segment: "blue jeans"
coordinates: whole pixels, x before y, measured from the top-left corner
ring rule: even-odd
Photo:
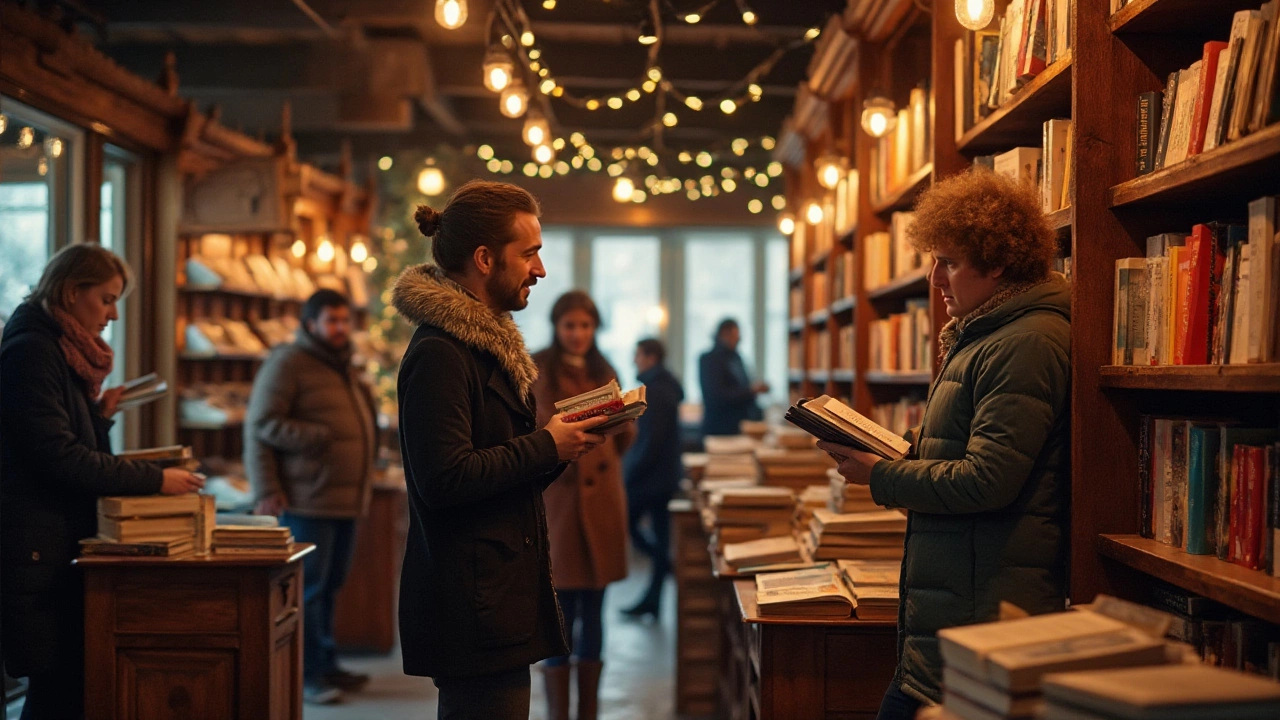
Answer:
[[[914,720],[917,712],[924,703],[904,693],[901,688],[896,677],[885,693],[875,720]]]
[[[337,594],[344,583],[349,570],[354,542],[355,520],[346,518],[319,518],[302,516],[286,512],[281,515],[281,523],[289,527],[296,542],[315,543],[316,549],[303,558],[304,586],[303,660],[304,682],[313,683],[321,681],[325,675],[338,670],[333,630],[334,603]]]
[[[564,615],[565,630],[568,634],[573,653],[578,660],[599,661],[602,655],[603,633],[602,612],[605,590],[561,590],[557,589],[556,594]],[[566,655],[546,659],[545,664],[552,667],[566,665],[570,657]]]

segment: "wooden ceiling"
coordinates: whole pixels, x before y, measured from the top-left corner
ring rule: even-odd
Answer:
[[[503,156],[523,161],[529,153],[520,140],[522,121],[501,116],[496,95],[483,87],[481,65],[491,36],[501,35],[502,21],[492,31],[488,24],[495,0],[470,0],[466,24],[450,32],[434,21],[434,0],[218,0],[212,3],[165,0],[67,1],[107,55],[143,77],[156,77],[164,71],[166,54],[173,53],[180,93],[204,107],[218,105],[223,124],[271,137],[279,132],[281,108],[288,101],[300,157],[324,165],[333,164],[343,140],[350,139],[356,161],[446,143],[461,146],[489,143]],[[844,7],[846,0],[718,0],[694,26],[677,18],[708,6],[708,0],[657,0],[665,29],[657,63],[676,91],[711,99],[741,91],[744,75]],[[659,90],[617,110],[578,108],[561,98],[543,97],[557,137],[580,131],[596,147],[656,143],[650,133],[662,104],[679,115],[679,125],[662,130],[661,144],[671,151],[727,148],[733,138],[775,135],[791,107],[813,52],[810,43],[784,53],[758,82],[764,95],[727,116],[711,101],[698,113]],[[500,0],[524,10],[543,60],[569,95],[605,99],[641,85],[650,49],[637,42],[641,21],[651,13],[650,0],[559,0],[551,11],[539,0]],[[741,7],[749,7],[759,18],[753,27],[742,22]]]

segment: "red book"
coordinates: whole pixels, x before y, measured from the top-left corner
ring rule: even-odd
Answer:
[[[1253,446],[1242,446],[1244,450],[1244,476],[1246,480],[1242,545],[1243,555],[1240,564],[1252,569],[1260,569],[1261,549],[1266,501],[1264,490],[1266,467],[1265,448]]]
[[[1231,467],[1229,480],[1231,492],[1228,531],[1228,544],[1229,550],[1227,560],[1231,562],[1240,564],[1243,556],[1242,544],[1244,515],[1243,509],[1246,492],[1245,461],[1245,445],[1234,445],[1232,449]]]
[[[1187,332],[1190,327],[1190,295],[1191,261],[1196,249],[1192,247],[1192,238],[1188,238],[1186,247],[1180,252],[1170,258],[1177,257],[1176,267],[1171,260],[1169,271],[1175,274],[1174,286],[1175,290],[1171,309],[1175,312],[1173,329],[1174,335],[1172,348],[1173,364],[1179,365],[1185,364],[1184,357]]]
[[[1210,304],[1211,288],[1217,258],[1215,252],[1216,242],[1211,228],[1203,223],[1193,226],[1192,236],[1187,240],[1188,273],[1187,290],[1180,308],[1179,325],[1177,335],[1178,343],[1175,347],[1175,364],[1206,364],[1208,360],[1211,310]]]
[[[1212,102],[1220,52],[1228,47],[1227,42],[1217,41],[1205,42],[1202,58],[1200,84],[1193,108],[1190,142],[1187,155],[1189,157],[1201,153],[1204,145]]]
[[[624,409],[625,405],[624,401],[620,399],[615,399],[577,412],[565,415],[561,418],[563,422],[577,422],[601,415],[611,415],[620,412]]]

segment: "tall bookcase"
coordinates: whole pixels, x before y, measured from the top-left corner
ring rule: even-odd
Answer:
[[[1041,146],[1043,123],[1054,118],[1071,118],[1075,127],[1068,206],[1048,216],[1072,265],[1072,437],[1070,591],[1073,602],[1087,602],[1101,591],[1142,600],[1156,578],[1269,623],[1280,624],[1280,580],[1211,557],[1193,556],[1139,536],[1139,417],[1144,414],[1227,417],[1274,428],[1280,421],[1280,364],[1131,367],[1111,366],[1115,260],[1145,255],[1145,238],[1164,231],[1186,231],[1197,222],[1244,219],[1248,200],[1280,193],[1280,124],[1142,177],[1136,175],[1136,110],[1138,94],[1161,89],[1166,75],[1199,59],[1205,41],[1227,39],[1234,11],[1259,8],[1261,0],[1133,0],[1112,16],[1109,0],[1074,0],[1070,12],[1070,51],[1039,74],[1001,107],[957,137],[955,125],[955,42],[968,32],[957,22],[950,3],[936,2],[932,14],[919,13],[910,0],[893,28],[854,22],[866,0],[850,0],[845,29],[861,38],[859,82],[851,98],[833,102],[832,118],[861,109],[861,100],[882,77],[878,63],[891,62],[894,89],[918,81],[894,50],[917,24],[928,28],[933,143],[930,168],[892,200],[896,207],[909,207],[916,194],[935,180],[966,170],[977,156],[998,153],[1016,146]],[[866,327],[890,296],[930,292],[924,278],[905,278],[891,287],[868,289],[858,284],[851,320],[858,326],[851,382],[792,371],[793,396],[829,392],[850,397],[861,412],[892,393],[867,366]],[[866,235],[883,228],[890,207],[872,204],[866,178],[872,141],[854,124],[828,123],[852,134],[852,165],[863,171],[858,228],[844,246],[858,258],[859,280]],[[788,198],[793,212],[819,193],[811,165],[823,143],[813,142],[802,166],[790,168]],[[793,280],[807,292],[822,263],[814,261],[793,269]],[[796,322],[791,337],[807,340],[815,325]],[[931,308],[937,332],[946,319],[935,299]],[[831,326],[850,316],[829,305]],[[814,229],[806,226],[793,240],[805,246]],[[996,2],[997,19],[1007,2]]]

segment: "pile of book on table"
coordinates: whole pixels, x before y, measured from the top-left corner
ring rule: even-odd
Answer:
[[[1047,675],[1042,684],[1045,702],[1042,718],[1047,720],[1273,720],[1280,716],[1280,684],[1255,676],[1197,664],[1182,664],[1115,670],[1100,670]]]
[[[710,496],[709,507],[716,540],[719,545],[761,538],[792,535],[796,506],[795,494],[790,488],[754,486],[727,488],[717,491]]]
[[[765,485],[773,485],[801,490],[810,485],[823,482],[827,476],[827,471],[835,466],[834,460],[824,452],[815,448],[793,449],[762,447],[756,450],[755,454],[760,470],[761,483]]]
[[[814,567],[784,572],[764,573],[755,575],[757,607],[761,615],[800,616],[810,617],[847,618],[858,604],[840,572],[829,564],[822,564]]]
[[[814,510],[828,508],[831,503],[831,489],[829,485],[812,485],[805,487],[798,495],[798,519],[801,524],[807,524],[811,520]]]
[[[874,503],[869,486],[849,483],[841,476],[837,470],[833,469],[828,472],[829,484],[829,509],[836,513],[850,513],[867,512],[886,509]]]
[[[809,523],[809,532],[802,535],[810,555],[816,560],[860,559],[865,560],[901,560],[907,520],[905,515],[895,510],[883,510],[868,512],[838,514],[825,509],[817,509]]]
[[[839,560],[837,566],[848,585],[856,601],[855,610],[857,617],[862,620],[896,620],[898,614],[899,598],[899,583],[901,571],[901,562],[896,560],[887,561],[879,560]]]
[[[608,416],[608,420],[592,429],[596,432],[602,432],[643,415],[647,409],[646,388],[642,385],[624,394],[615,380],[611,380],[608,384],[582,394],[555,403],[555,410],[565,422],[576,422],[599,416]]]
[[[80,540],[81,554],[162,557],[174,558],[207,553],[210,549],[215,510],[213,497],[193,493],[182,495],[167,495],[98,498],[98,536]]]
[[[213,529],[213,551],[216,556],[234,556],[247,557],[288,555],[292,549],[293,538],[288,527],[277,526],[273,527],[254,525],[219,525]]]
[[[746,436],[711,436],[704,439],[704,448],[706,452],[706,458],[703,477],[758,477],[758,467],[754,454],[755,449],[759,446],[759,441]]]
[[[722,550],[725,563],[737,572],[748,573],[770,570],[792,569],[811,564],[803,553],[800,545],[792,535],[786,535],[723,545]]]

